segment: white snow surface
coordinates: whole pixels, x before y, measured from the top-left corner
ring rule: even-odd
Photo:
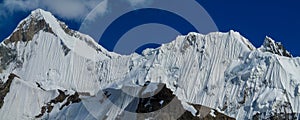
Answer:
[[[257,49],[245,38],[237,32],[231,31],[227,33],[216,32],[205,35],[195,33],[191,33],[186,36],[179,36],[171,43],[164,44],[159,48],[145,50],[142,55],[135,54],[124,56],[109,52],[99,45],[89,36],[76,32],[80,38],[70,35],[64,32],[59,23],[51,13],[38,9],[24,20],[29,20],[31,16],[43,19],[50,25],[56,35],[47,32],[41,31],[34,35],[32,41],[3,44],[2,45],[17,50],[17,60],[22,61],[22,66],[16,67],[15,62],[11,62],[8,68],[3,71],[0,75],[7,79],[7,76],[11,73],[17,74],[20,78],[15,78],[10,88],[10,92],[5,97],[3,106],[0,110],[0,119],[32,119],[40,113],[41,107],[58,95],[57,89],[69,91],[71,94],[75,91],[82,93],[88,93],[92,96],[97,96],[98,91],[102,89],[112,88],[117,89],[142,86],[148,81],[155,83],[163,83],[178,97],[185,109],[190,111],[194,114],[197,112],[188,103],[203,105],[214,109],[231,117],[238,119],[251,119],[255,113],[268,113],[281,107],[286,103],[290,103],[291,109],[286,112],[300,112],[300,58],[296,57],[289,58],[266,52]],[[60,104],[56,104],[51,113],[47,113],[39,119],[92,119],[101,118],[114,119],[121,115],[133,98],[120,96],[119,101],[123,103],[121,107],[112,106],[110,101],[100,96],[92,99],[99,101],[97,98],[103,99],[103,103],[97,102],[102,108],[96,108],[99,112],[95,114],[88,112],[90,108],[86,108],[83,102],[72,104],[59,111]],[[129,89],[131,95],[137,95],[141,89]],[[70,51],[66,56],[62,44],[68,47]],[[37,87],[35,83],[39,83],[45,91]],[[154,86],[146,91],[146,93],[156,88]],[[133,116],[127,116],[131,119],[137,119]],[[89,98],[82,95],[83,100]],[[127,115],[123,115],[124,119]]]

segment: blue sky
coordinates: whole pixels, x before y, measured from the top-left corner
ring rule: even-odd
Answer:
[[[288,2],[283,1],[265,0],[257,1],[259,0],[228,0],[224,1],[218,0],[196,0],[208,13],[213,20],[220,31],[225,32],[232,30],[238,31],[247,38],[258,48],[263,42],[265,36],[269,36],[279,42],[282,42],[285,47],[295,56],[300,56],[300,47],[298,47],[299,43],[300,27],[300,1],[296,0],[291,0]],[[39,8],[45,9],[51,12],[57,17],[68,25],[73,29],[78,30],[85,17],[96,5],[103,0],[65,0],[62,2],[59,0],[44,0],[44,2],[37,0],[22,1],[6,0],[2,0],[0,3],[0,39],[2,40],[9,36],[21,19],[22,21],[30,12],[32,10]],[[134,7],[136,5],[143,5],[147,3],[146,0],[120,0],[122,1],[126,1]],[[195,12],[191,14],[197,14],[197,10]]]
[[[223,1],[219,0],[198,0],[200,3],[208,12],[214,20],[218,27],[220,31],[227,31],[231,29],[238,31],[244,36],[250,40],[255,46],[260,46],[262,43],[266,35],[271,37],[277,41],[282,42],[286,49],[290,51],[294,56],[300,56],[300,37],[299,39],[300,31],[300,1],[296,0],[285,1],[279,0],[230,0]]]

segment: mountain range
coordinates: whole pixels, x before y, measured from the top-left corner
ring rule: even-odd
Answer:
[[[141,54],[122,55],[108,51],[89,36],[68,28],[66,24],[58,20],[50,13],[41,9],[36,9],[29,16],[20,22],[15,31],[0,44],[0,119],[76,119],[80,120],[103,119],[196,119],[299,119],[300,115],[300,57],[294,57],[286,50],[282,44],[267,36],[261,47],[257,48],[236,31],[230,31],[226,33],[215,32],[205,35],[193,32],[183,36],[179,36],[173,41],[155,49],[147,49]]]

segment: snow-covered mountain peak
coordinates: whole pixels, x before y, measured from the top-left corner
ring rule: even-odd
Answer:
[[[45,11],[42,9],[39,8],[31,12],[30,17],[35,18],[41,20],[41,19],[45,19],[45,16],[54,16],[49,12]]]
[[[293,56],[289,53],[291,52],[288,52],[280,42],[276,42],[270,37],[266,36],[266,37],[263,44],[259,49],[260,50],[263,52],[268,52],[282,56],[291,57]]]
[[[208,45],[209,46],[212,46],[225,45],[223,49],[225,49],[228,47],[240,47],[245,50],[248,51],[252,51],[256,49],[254,45],[253,44],[249,42],[249,40],[244,37],[238,32],[232,30],[228,32],[213,32],[206,35],[201,34],[192,32],[185,36],[179,36],[175,41],[181,40],[180,37],[184,37],[182,39],[186,40],[188,44],[184,43],[185,42],[181,43],[179,41],[179,44],[182,44],[184,49],[188,46],[200,47],[202,44],[202,48],[200,48],[205,50],[205,48],[209,49]],[[172,43],[169,45],[173,45]],[[219,52],[223,52],[225,51],[221,51]],[[219,49],[221,49],[220,47]]]
[[[54,40],[61,45],[64,50],[66,55],[70,51],[74,52],[79,55],[85,57],[85,58],[94,60],[98,57],[103,58],[101,59],[108,58],[113,56],[117,56],[117,54],[108,52],[108,51],[98,44],[89,36],[73,30],[69,29],[65,23],[60,21],[53,16],[50,12],[45,11],[41,9],[37,9],[32,11],[30,15],[20,22],[17,27],[14,31],[9,37],[4,40],[3,45],[8,47],[12,49],[32,49],[33,45],[28,45],[30,41],[36,44],[41,43],[48,43],[49,39]],[[43,38],[44,39],[39,39],[40,36],[47,37],[47,39]],[[85,54],[89,52],[91,54]],[[100,53],[101,55],[97,54]]]
[[[26,42],[30,41],[33,39],[34,35],[38,34],[41,31],[48,33],[50,33],[62,39],[66,38],[68,36],[74,36],[79,37],[78,33],[70,29],[62,22],[58,20],[49,12],[45,11],[41,9],[37,9],[33,11],[32,11],[30,15],[29,15],[19,23],[17,27],[11,35],[5,40],[5,44],[21,41]]]
[[[37,9],[21,22],[16,30],[0,46],[0,119],[114,119],[121,118],[128,119],[151,118],[156,119],[155,115],[144,116],[136,115],[127,115],[127,111],[141,111],[150,112],[154,108],[161,108],[165,105],[183,107],[183,112],[188,111],[193,118],[202,115],[201,110],[196,106],[204,106],[223,114],[236,119],[268,118],[282,113],[293,117],[300,112],[300,75],[300,59],[280,56],[274,54],[286,55],[280,44],[267,37],[263,46],[257,49],[245,38],[239,32],[231,31],[226,33],[215,32],[205,35],[197,33],[190,33],[185,36],[178,36],[175,40],[156,49],[146,49],[142,55],[135,54],[124,56],[109,52],[99,45],[90,37],[68,28],[64,23],[57,20],[52,14],[41,9]],[[164,84],[162,92],[167,94],[160,94],[147,98],[138,98],[140,94],[154,94],[160,87],[152,83]],[[172,117],[172,113],[181,115],[181,111],[174,109],[161,118]],[[175,104],[168,103],[173,96],[180,102]],[[91,110],[96,110],[96,115]],[[24,102],[19,102],[21,98]]]
[[[42,30],[49,33],[55,34],[53,30],[58,29],[56,28],[52,28],[53,24],[56,23],[52,20],[52,22],[50,22],[50,18],[48,21],[45,16],[51,16],[47,18],[49,18],[54,17],[50,14],[52,13],[48,13],[40,9],[38,9],[36,10],[31,12],[31,14],[19,23],[17,27],[11,35],[6,39],[4,41],[5,44],[11,43],[15,43],[19,41],[26,42],[32,40],[35,34]],[[48,24],[50,23],[54,23],[52,24]]]
[[[44,9],[37,9],[33,11],[32,11],[30,15],[24,20],[27,25],[31,23],[29,22],[34,22],[35,26],[40,24],[37,23],[43,21],[44,23],[42,27],[48,26],[52,31],[51,32],[56,35],[61,36],[65,33],[68,33],[67,30],[63,30],[66,29],[68,29],[66,25],[62,22],[56,19],[53,14],[47,11],[42,10]],[[34,26],[30,26],[28,27],[32,27]],[[27,27],[26,24],[25,27]],[[70,29],[69,31],[71,31]]]

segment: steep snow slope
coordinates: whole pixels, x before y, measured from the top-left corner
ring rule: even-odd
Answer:
[[[21,78],[13,81],[22,81],[19,86],[13,82],[11,86],[11,90],[4,99],[4,104],[2,109],[0,109],[0,115],[4,118],[23,118],[27,116],[31,118],[39,114],[39,111],[46,102],[51,100],[49,96],[58,96],[57,89],[72,91],[83,91],[93,93],[99,91],[99,83],[97,79],[97,74],[93,72],[95,60],[103,60],[113,58],[119,56],[118,54],[110,53],[96,43],[93,39],[86,35],[70,30],[62,23],[58,21],[48,12],[39,9],[34,11],[27,18],[20,22],[14,33],[1,43],[1,48],[10,52],[3,52],[1,58],[2,70],[1,77],[3,82],[6,82],[10,73],[14,73]],[[13,104],[9,104],[17,100],[23,100],[29,106],[19,108]],[[37,90],[37,83],[41,87]],[[37,92],[41,90],[45,90],[45,92]],[[32,109],[36,109],[33,112]]]
[[[147,80],[156,83],[165,83],[181,101],[189,103],[204,105],[215,109],[237,119],[252,118],[255,114],[259,113],[266,117],[270,117],[277,112],[299,113],[299,98],[298,91],[299,78],[296,73],[300,73],[299,64],[299,58],[289,58],[267,53],[257,50],[244,38],[236,32],[231,31],[228,33],[212,33],[208,35],[203,35],[192,33],[187,36],[180,36],[174,41],[155,50],[145,50],[142,57],[137,57],[132,60],[133,65],[132,69],[125,78],[124,81],[131,81],[132,84],[144,85]],[[109,80],[109,78],[104,79]]]
[[[5,52],[0,52],[1,60],[1,81],[6,84],[11,73],[17,74],[18,78],[14,78],[9,91],[4,98],[4,102],[0,110],[0,116],[4,119],[31,119],[35,118],[42,119],[117,119],[136,119],[140,116],[132,111],[138,109],[141,95],[155,95],[155,90],[159,89],[158,84],[145,85],[152,83],[163,83],[170,89],[179,101],[178,105],[199,117],[199,111],[192,105],[201,105],[209,107],[236,119],[250,119],[254,117],[269,118],[280,113],[291,114],[300,113],[300,58],[293,58],[280,44],[276,44],[271,38],[267,38],[263,46],[257,49],[245,38],[238,33],[233,31],[226,33],[217,32],[206,35],[191,33],[186,36],[179,36],[173,42],[163,45],[159,48],[145,50],[142,55],[135,54],[124,56],[109,52],[95,42],[88,36],[69,29],[63,23],[58,21],[48,12],[38,9],[20,23],[15,32],[1,44],[0,50]],[[171,113],[177,113],[173,111],[166,114],[175,118],[181,117]],[[146,118],[158,118],[156,114],[149,114]],[[297,117],[296,114],[288,117]],[[156,113],[163,114],[160,110]]]

